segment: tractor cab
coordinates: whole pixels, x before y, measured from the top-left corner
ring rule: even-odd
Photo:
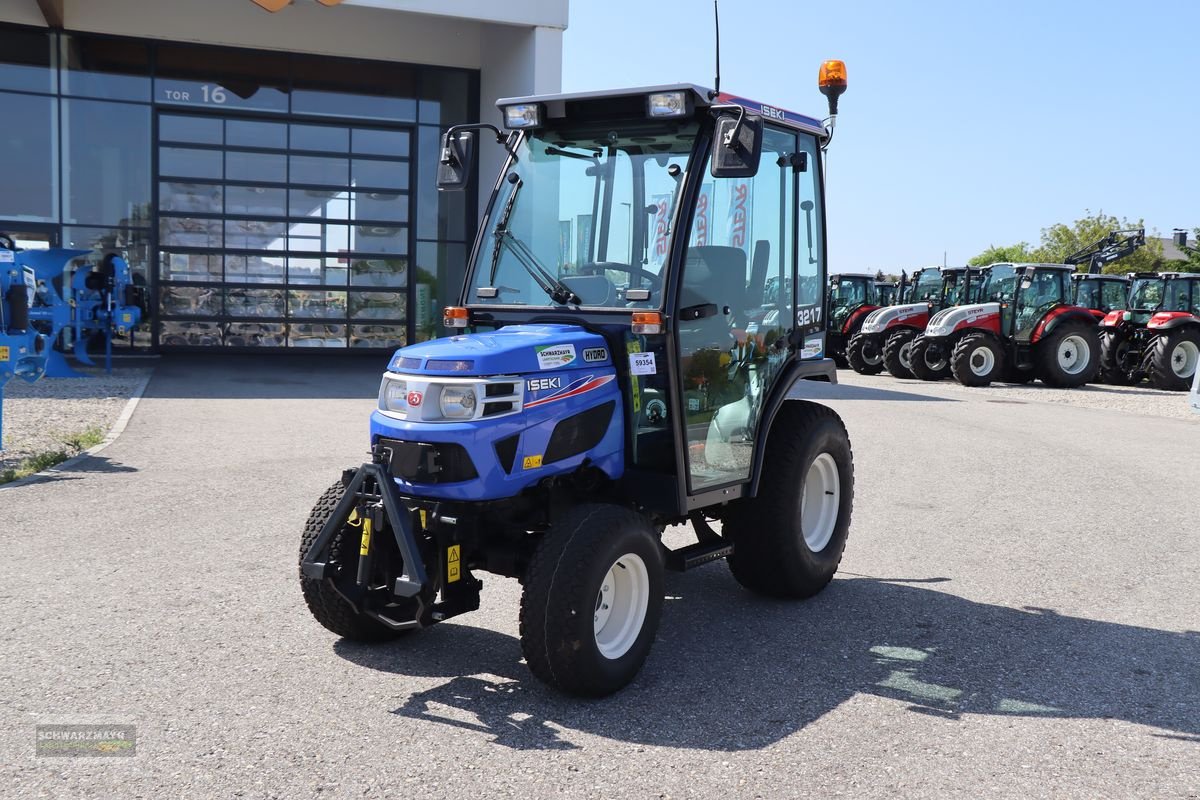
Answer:
[[[469,257],[460,301],[443,312],[448,337],[400,348],[388,363],[370,425],[372,461],[346,473],[315,506],[301,549],[301,581],[311,612],[328,628],[351,638],[387,638],[479,607],[480,570],[516,577],[523,582],[520,642],[530,667],[537,676],[570,693],[606,694],[630,681],[648,652],[662,604],[662,572],[724,560],[743,585],[771,596],[810,597],[830,581],[841,555],[850,520],[852,464],[846,429],[832,409],[803,398],[808,380],[835,381],[834,365],[824,358],[826,255],[822,153],[831,140],[838,96],[845,88],[845,65],[832,61],[822,66],[820,84],[831,109],[826,121],[689,84],[499,100],[505,131],[486,124],[452,126],[442,137],[437,187],[445,192],[470,186],[479,135],[506,154]],[[690,522],[698,541],[669,551],[658,538],[665,526]],[[873,277],[860,291],[873,298]]]
[[[1109,274],[1091,274],[1077,272],[1071,275],[1071,304],[1088,309],[1100,320],[1110,312],[1116,310],[1125,310],[1128,306],[1128,301],[1131,278]]]

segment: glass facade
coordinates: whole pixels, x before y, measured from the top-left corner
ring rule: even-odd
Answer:
[[[0,25],[0,100],[21,124],[0,130],[8,161],[6,191],[0,194],[0,230],[32,231],[48,242],[122,254],[151,287],[150,324],[134,338],[138,347],[335,347],[390,348],[436,335],[441,306],[456,297],[475,224],[475,197],[435,191],[439,136],[449,125],[477,120],[479,75],[473,71],[83,35]]]

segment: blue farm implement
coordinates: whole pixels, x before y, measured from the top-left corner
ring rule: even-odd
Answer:
[[[36,287],[36,279],[32,269],[16,263],[12,250],[0,249],[0,450],[3,450],[3,396],[5,384],[14,376],[29,382],[37,381],[45,373],[50,346],[47,338],[34,329],[30,321],[30,308]]]
[[[819,82],[831,105],[826,121],[690,85],[500,100],[506,133],[486,124],[454,126],[442,138],[437,186],[445,192],[469,186],[477,138],[486,131],[507,153],[469,260],[458,304],[446,309],[443,322],[454,336],[401,348],[388,363],[370,422],[371,461],[343,473],[315,504],[300,542],[300,584],[311,614],[328,629],[352,640],[387,641],[479,607],[482,571],[521,580],[520,639],[526,662],[537,677],[567,693],[602,696],[632,681],[650,651],[663,603],[664,572],[726,560],[735,579],[753,592],[802,599],[822,591],[837,569],[848,536],[854,484],[849,438],[838,415],[817,401],[817,382],[836,383],[834,363],[824,357],[826,268],[823,159],[846,76],[842,62],[825,62]],[[666,526],[690,523],[697,541],[671,550],[660,538]]]
[[[71,351],[77,361],[89,366],[95,364],[88,352],[91,347],[102,346],[105,354],[105,369],[111,373],[113,336],[127,336],[141,322],[145,308],[145,292],[139,276],[133,274],[124,259],[111,254],[104,256],[97,265],[82,261],[92,251],[54,248],[43,250],[15,250],[7,237],[0,237],[0,253],[8,253],[13,263],[33,273],[32,304],[29,310],[31,326],[51,341],[45,369],[46,377],[86,377],[67,363],[66,353]]]

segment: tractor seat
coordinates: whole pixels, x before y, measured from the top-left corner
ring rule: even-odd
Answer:
[[[615,284],[604,275],[592,275],[564,276],[560,281],[579,297],[583,306],[612,307],[620,304]]]

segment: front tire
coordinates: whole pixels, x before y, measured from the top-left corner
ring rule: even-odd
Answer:
[[[910,328],[901,328],[888,335],[883,350],[883,358],[884,366],[891,375],[897,378],[910,379],[915,376],[911,368],[911,347],[917,332]]]
[[[589,504],[572,508],[544,534],[527,569],[520,609],[520,642],[528,666],[537,678],[566,693],[584,696],[603,696],[621,689],[633,679],[644,662],[655,637],[663,601],[663,565],[658,535],[642,515],[616,505]]]
[[[949,340],[940,340],[933,342],[926,338],[924,334],[918,334],[912,341],[909,358],[909,365],[914,376],[924,381],[938,381],[952,376],[949,348]]]
[[[850,368],[860,374],[869,375],[876,375],[883,371],[884,367],[883,351],[879,346],[878,339],[873,335],[858,333],[849,340],[846,350],[846,360]]]
[[[1118,329],[1102,331],[1100,335],[1100,366],[1099,377],[1102,382],[1112,385],[1132,385],[1140,379],[1135,370],[1129,368],[1130,352],[1133,345],[1128,334]]]
[[[300,578],[301,589],[309,609],[315,619],[327,629],[344,638],[364,642],[378,642],[392,640],[412,630],[396,630],[365,614],[359,612],[334,589],[331,580],[317,580],[305,576],[301,567]],[[299,561],[301,565],[328,520],[332,515],[345,490],[340,481],[327,489],[318,500],[311,512],[303,532],[299,554]],[[357,563],[357,553],[351,558],[345,556],[359,545],[359,531],[350,525],[345,525],[334,537],[330,546],[330,560]]]
[[[1147,376],[1155,388],[1173,391],[1186,391],[1190,389],[1195,372],[1200,361],[1200,328],[1191,325],[1159,334],[1154,340],[1149,350]]]
[[[953,375],[962,385],[976,387],[986,387],[1003,373],[1004,363],[1004,354],[998,342],[991,336],[985,333],[975,332],[963,336],[955,346],[951,359],[951,367]]]
[[[1035,355],[1038,377],[1047,385],[1058,388],[1074,388],[1095,381],[1099,368],[1100,343],[1096,325],[1078,322],[1069,322],[1061,325],[1037,343]]]
[[[830,408],[813,403],[793,401],[783,405],[771,427],[758,495],[730,505],[723,522],[723,533],[733,541],[734,553],[727,559],[733,575],[741,585],[755,592],[772,597],[807,598],[817,594],[832,580],[844,551],[852,515],[854,483],[852,453],[849,438],[841,419]]]

